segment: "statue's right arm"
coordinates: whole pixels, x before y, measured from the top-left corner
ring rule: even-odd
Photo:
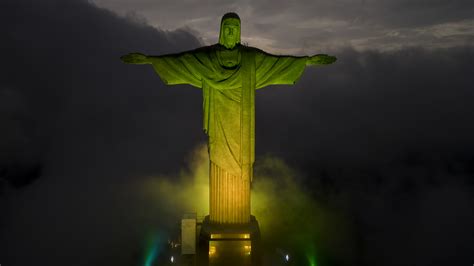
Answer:
[[[150,59],[150,57],[140,53],[130,53],[128,54],[120,57],[120,58],[123,63],[130,64],[150,64],[152,63]]]
[[[121,57],[122,62],[129,64],[148,64],[152,65],[155,71],[166,85],[189,84],[198,88],[202,88],[202,82],[201,73],[205,71],[205,66],[198,60],[195,51],[188,51],[175,54],[169,54],[156,56],[152,55],[146,55],[139,53],[131,53]]]

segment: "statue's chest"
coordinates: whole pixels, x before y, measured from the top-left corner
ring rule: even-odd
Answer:
[[[223,50],[217,51],[217,55],[220,65],[227,68],[231,68],[235,67],[240,64],[241,60],[241,56],[240,49],[235,49],[231,50]]]

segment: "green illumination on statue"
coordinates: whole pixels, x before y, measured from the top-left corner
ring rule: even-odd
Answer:
[[[210,221],[214,223],[229,224],[244,224],[250,222],[250,184],[253,174],[255,138],[255,90],[271,85],[280,84],[292,85],[300,78],[306,66],[330,64],[336,61],[335,57],[322,54],[311,56],[293,56],[273,55],[256,48],[240,44],[240,19],[236,13],[227,13],[222,17],[219,39],[219,43],[180,53],[157,56],[149,56],[138,53],[132,53],[121,57],[122,61],[129,64],[151,64],[164,83],[168,85],[189,84],[203,90],[203,125],[204,131],[208,136],[208,145],[210,162]]]

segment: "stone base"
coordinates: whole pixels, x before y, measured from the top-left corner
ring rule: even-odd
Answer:
[[[258,223],[254,216],[251,216],[249,224],[221,224],[211,223],[207,215],[202,224],[199,236],[199,246],[198,255],[199,265],[213,265],[211,266],[223,265],[227,266],[236,265],[241,266],[260,265],[261,258],[260,237],[260,232]]]

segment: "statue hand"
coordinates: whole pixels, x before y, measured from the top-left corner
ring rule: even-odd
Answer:
[[[150,63],[147,56],[143,54],[139,53],[130,53],[128,54],[120,57],[123,63],[130,64],[146,64]]]
[[[325,54],[319,54],[309,57],[307,62],[306,65],[324,65],[334,63],[337,59],[336,57],[327,55]]]

